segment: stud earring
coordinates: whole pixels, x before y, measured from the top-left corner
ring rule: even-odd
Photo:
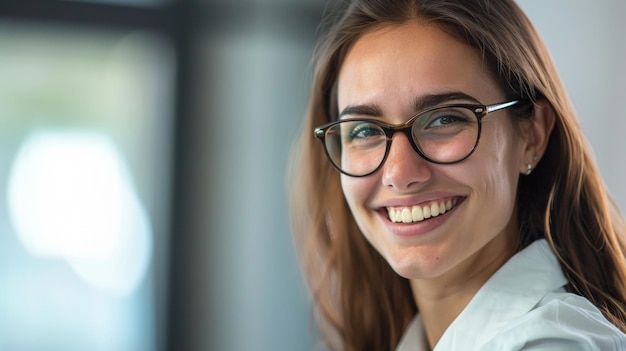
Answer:
[[[530,163],[528,163],[526,169],[526,171],[525,175],[530,175],[533,170],[533,165]],[[536,163],[537,161],[537,157],[535,156],[533,156],[533,163]]]

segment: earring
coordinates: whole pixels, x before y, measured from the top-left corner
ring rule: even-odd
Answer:
[[[527,169],[525,174],[528,175],[530,175],[533,169],[533,168],[532,164],[528,163],[530,164],[527,164]]]
[[[526,172],[525,175],[530,175],[533,170],[533,165],[530,163],[528,163],[526,168]],[[535,163],[537,162],[537,158],[535,155],[533,158],[533,162]]]

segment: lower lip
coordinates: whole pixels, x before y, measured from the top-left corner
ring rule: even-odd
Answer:
[[[462,205],[463,201],[460,201],[455,207],[443,214],[435,217],[430,218],[420,222],[408,223],[395,223],[390,221],[385,212],[381,212],[385,226],[389,229],[391,233],[395,236],[403,238],[411,238],[424,236],[433,231],[449,220],[451,216],[453,216],[458,208]]]

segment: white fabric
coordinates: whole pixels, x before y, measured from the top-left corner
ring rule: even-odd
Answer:
[[[472,351],[511,351],[516,350],[549,351],[596,351],[626,350],[626,335],[604,318],[600,311],[585,298],[565,291],[566,279],[561,270],[556,257],[544,239],[535,242],[514,256],[490,278],[443,334],[433,351],[449,351],[453,350]],[[429,351],[421,318],[417,315],[405,332],[395,351]]]

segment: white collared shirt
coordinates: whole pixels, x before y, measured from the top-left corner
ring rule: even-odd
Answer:
[[[433,351],[493,351],[511,351],[515,350],[552,351],[599,351],[626,350],[626,335],[606,319],[592,303],[583,297],[565,291],[565,286],[568,282],[562,272],[557,259],[545,239],[535,242],[514,256],[499,269],[479,290],[470,302],[443,334]],[[429,350],[421,318],[417,315],[405,332],[395,351],[425,351]]]

